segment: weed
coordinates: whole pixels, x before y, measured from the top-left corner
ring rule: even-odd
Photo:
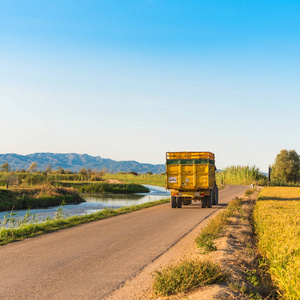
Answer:
[[[254,193],[254,189],[249,189],[247,190],[246,190],[244,194],[247,196],[249,196]]]
[[[235,281],[231,281],[233,282],[228,282],[228,285],[233,291],[241,293],[243,295],[247,293],[247,286],[242,282],[241,284]]]
[[[153,287],[155,294],[167,296],[176,293],[188,291],[194,288],[199,287],[221,281],[226,280],[228,276],[218,265],[211,262],[202,260],[201,261],[187,260],[155,272],[153,273],[154,278],[154,282]]]

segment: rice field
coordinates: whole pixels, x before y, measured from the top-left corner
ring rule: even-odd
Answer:
[[[268,187],[261,191],[258,198],[259,199],[254,210],[254,225],[258,240],[258,246],[264,261],[268,268],[273,282],[278,289],[278,293],[282,299],[300,299],[300,200],[300,188],[292,187]]]

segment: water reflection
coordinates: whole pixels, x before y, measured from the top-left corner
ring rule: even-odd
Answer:
[[[78,215],[82,215],[92,213],[103,210],[105,208],[117,208],[121,207],[141,204],[152,201],[158,200],[169,196],[169,192],[162,187],[153,186],[149,185],[144,185],[150,189],[150,193],[145,193],[125,195],[107,194],[97,194],[91,195],[83,194],[82,196],[85,202],[78,204],[69,204],[64,206],[63,212],[69,216]],[[31,209],[31,213],[39,215],[42,221],[48,217],[54,217],[57,211],[58,207],[45,208]],[[13,211],[21,217],[23,217],[27,210],[21,210],[17,211]],[[0,212],[0,223],[3,219],[5,214],[9,212]]]

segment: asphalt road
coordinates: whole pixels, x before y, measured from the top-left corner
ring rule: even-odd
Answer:
[[[194,204],[177,209],[171,209],[169,204],[162,205],[67,229],[0,247],[0,299],[101,299],[117,288],[127,279],[137,274],[140,270],[167,250],[206,218],[234,198],[241,195],[249,186],[228,186],[219,193],[219,205],[209,209],[202,209],[199,204]]]

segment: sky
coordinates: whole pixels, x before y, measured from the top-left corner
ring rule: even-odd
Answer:
[[[100,0],[96,1],[60,0],[47,1],[43,0],[0,0],[0,86],[1,130],[0,153],[10,153],[27,154],[39,152],[70,153],[82,153],[117,160],[134,160],[144,163],[165,163],[165,151],[210,151],[216,154],[216,165],[220,169],[233,165],[255,165],[265,173],[281,149],[296,150],[300,155],[300,132],[299,128],[300,96],[300,1],[275,1],[264,0],[240,1],[218,0],[204,1],[150,0],[130,1]]]

